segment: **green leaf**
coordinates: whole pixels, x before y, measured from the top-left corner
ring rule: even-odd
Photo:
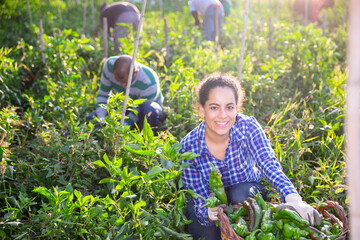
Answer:
[[[14,240],[19,239],[25,239],[25,237],[27,234],[27,232],[23,232],[25,233],[19,235],[15,238],[14,239]]]
[[[89,51],[94,51],[95,50],[93,46],[89,44],[85,44],[87,45],[84,45],[85,50],[91,52]]]
[[[3,156],[3,152],[4,152],[2,147],[0,145],[0,161],[2,161]]]
[[[136,212],[140,207],[142,207],[146,206],[146,202],[144,201],[140,201],[136,203],[134,207],[134,211]]]
[[[141,134],[131,132],[130,134],[139,142],[142,144],[144,144],[144,140],[142,136],[143,135],[139,135]]]
[[[38,187],[34,189],[33,192],[40,194],[44,196],[51,202],[55,202],[56,200],[56,198],[47,188],[43,187]]]
[[[345,191],[345,189],[343,188],[338,188],[335,190],[335,194],[341,193]]]
[[[120,181],[109,178],[105,178],[101,180],[100,180],[99,184],[106,183],[113,183],[118,182]]]
[[[186,153],[182,153],[180,156],[180,160],[187,159],[187,160],[191,160],[199,156],[201,156],[197,154],[192,152],[184,152]]]
[[[308,179],[311,185],[313,186],[315,179],[315,177],[311,175],[311,176],[308,177]]]
[[[133,104],[136,105],[140,105],[144,103],[147,99],[137,99],[133,101]]]
[[[95,165],[97,165],[97,166],[106,168],[106,165],[100,160],[98,160],[94,162],[91,162]]]
[[[145,150],[139,149],[137,150],[132,148],[128,146],[124,146],[124,148],[128,151],[132,153],[138,154],[144,156],[154,155],[155,153],[155,151],[153,150]]]
[[[65,189],[65,191],[70,192],[68,193],[72,193],[73,192],[73,188],[70,182]]]
[[[147,121],[147,117],[145,115],[143,126],[143,131],[142,131],[144,135],[144,139],[149,142],[152,141],[152,140],[154,136],[151,126],[149,125]]]
[[[79,199],[81,199],[82,193],[79,191],[78,190],[74,190],[74,195]]]
[[[54,219],[53,221],[65,224],[72,225],[77,225],[77,223],[66,221],[61,220],[63,219]]]
[[[165,159],[161,157],[160,159],[161,163],[161,164],[165,169],[169,169],[175,166],[175,163]]]
[[[150,179],[151,178],[162,172],[167,171],[159,166],[156,166],[154,167],[149,171],[148,171],[147,175]]]
[[[110,165],[108,166],[112,166],[112,165],[106,153],[105,153],[103,157],[104,160],[106,164]],[[113,157],[116,158],[116,156]]]
[[[6,233],[4,231],[0,230],[0,236],[2,240],[6,239]]]
[[[187,167],[193,164],[194,163],[185,162],[183,163],[182,163],[180,167],[180,171],[181,171]]]

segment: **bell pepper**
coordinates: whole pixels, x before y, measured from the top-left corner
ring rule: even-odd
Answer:
[[[222,176],[219,170],[215,168],[213,164],[211,162],[210,164],[212,168],[209,177],[209,185],[212,190],[215,194],[216,197],[223,203],[227,205],[228,205],[227,197],[226,194],[224,186],[221,179]]]
[[[274,234],[270,232],[266,233],[260,233],[257,237],[256,236],[257,240],[276,240],[276,238]]]
[[[240,218],[239,222],[235,224],[233,224],[231,225],[235,231],[237,235],[242,236],[240,237],[244,237],[250,234],[249,230],[248,229],[247,225],[244,219]]]
[[[296,226],[293,230],[293,239],[295,240],[299,240],[303,237],[307,236],[309,234],[308,232],[297,227]]]
[[[271,232],[274,227],[274,222],[273,222],[271,217],[272,213],[272,210],[270,209],[265,209],[267,210],[263,210],[263,215],[261,225],[261,229],[264,233],[269,232]]]
[[[289,209],[281,209],[275,214],[274,215],[274,219],[278,220],[279,219],[288,219],[299,227],[305,227],[310,226],[310,222],[300,216],[297,212]]]
[[[276,224],[275,224],[278,229],[282,230],[284,225],[284,220],[282,219],[280,219],[276,221]]]
[[[201,207],[201,208],[206,207],[215,208],[213,207],[217,206],[221,204],[221,202],[217,197],[213,196],[214,197],[210,197],[205,200],[205,204],[202,206]]]
[[[292,237],[294,233],[294,229],[289,223],[285,223],[282,230],[283,234],[286,238],[290,238]]]
[[[258,229],[254,231],[250,234],[251,235],[246,236],[245,240],[256,240],[256,234],[260,231],[262,230]]]
[[[328,235],[332,235],[331,230],[332,226],[331,222],[323,219],[322,218],[321,223],[319,226],[315,226],[315,228],[319,229],[322,232]]]

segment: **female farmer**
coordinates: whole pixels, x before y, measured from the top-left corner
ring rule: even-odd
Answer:
[[[233,76],[216,73],[202,79],[197,88],[199,110],[204,121],[183,138],[181,152],[193,152],[200,155],[192,160],[183,160],[179,163],[187,162],[192,163],[189,167],[185,168],[181,176],[185,188],[192,190],[206,199],[211,192],[209,185],[209,176],[211,169],[211,163],[220,170],[227,195],[228,203],[233,204],[243,203],[248,197],[254,197],[259,191],[265,196],[263,186],[259,183],[262,175],[279,193],[283,201],[288,205],[293,208],[313,225],[315,220],[319,222],[319,213],[303,201],[291,182],[283,172],[280,164],[275,155],[263,130],[254,117],[247,116],[240,113],[244,98],[244,91]],[[202,198],[189,200],[187,207],[187,217],[193,221],[188,227],[189,233],[196,239],[203,237],[207,239],[221,239],[220,229],[214,225],[217,219],[218,209],[205,207],[201,208],[205,203]]]

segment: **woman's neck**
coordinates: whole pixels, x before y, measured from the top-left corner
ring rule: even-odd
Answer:
[[[228,143],[229,137],[230,134],[222,136],[217,135],[209,133],[207,134],[205,130],[205,142],[208,149],[213,156],[218,159],[224,162],[226,149],[228,147]]]

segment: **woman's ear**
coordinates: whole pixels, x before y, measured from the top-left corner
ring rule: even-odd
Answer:
[[[204,120],[205,118],[205,111],[203,106],[199,103],[198,102],[198,107],[200,115]]]

